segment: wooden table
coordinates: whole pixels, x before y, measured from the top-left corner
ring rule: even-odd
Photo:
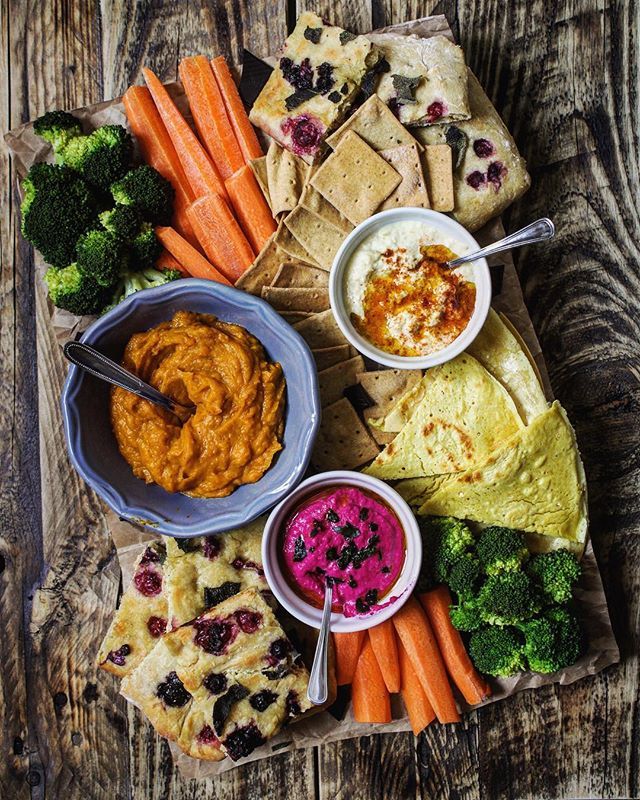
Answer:
[[[589,480],[591,531],[623,657],[622,664],[575,685],[526,692],[467,716],[461,726],[432,726],[417,739],[408,734],[375,736],[274,757],[203,782],[186,782],[173,768],[167,745],[117,693],[116,681],[94,669],[93,657],[117,601],[117,560],[105,528],[102,505],[72,471],[65,451],[58,400],[65,368],[47,318],[43,287],[35,285],[32,254],[20,235],[15,172],[3,150],[0,426],[1,452],[0,627],[0,797],[4,800],[166,798],[332,798],[402,800],[406,798],[630,798],[640,794],[640,711],[638,705],[638,667],[640,519],[640,241],[637,83],[640,25],[629,2],[543,2],[350,0],[313,4],[306,6],[357,32],[435,12],[446,14],[474,70],[506,120],[530,166],[533,188],[504,218],[508,230],[548,213],[560,232],[551,244],[515,254],[527,302],[542,344],[554,390],[576,426]],[[215,0],[211,3],[128,0],[38,2],[3,2],[2,130],[7,130],[54,107],[72,108],[121,94],[147,64],[165,79],[175,79],[178,58],[195,53],[223,54],[239,62],[243,46],[260,55],[276,50],[299,11],[294,0]]]

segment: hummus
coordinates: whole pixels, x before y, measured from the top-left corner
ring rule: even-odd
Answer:
[[[446,236],[423,222],[405,220],[385,225],[363,240],[355,249],[346,267],[344,277],[344,295],[346,309],[354,326],[360,334],[381,350],[405,357],[424,356],[442,349],[456,339],[468,324],[475,306],[475,285],[467,279],[474,269],[468,266],[454,271],[443,268],[444,263],[470,250],[467,245]]]
[[[301,505],[287,521],[283,534],[281,551],[285,575],[292,588],[315,606],[322,607],[325,585],[329,582],[333,583],[333,610],[349,617],[371,613],[381,607],[381,603],[391,590],[403,568],[406,552],[404,531],[394,512],[381,500],[354,487],[343,487],[314,496]],[[382,606],[397,599],[391,596]]]
[[[126,346],[122,363],[124,367],[181,404],[195,406],[195,413],[183,424],[171,413],[125,390],[114,387],[111,397],[111,422],[121,453],[131,466],[135,475],[149,483],[156,483],[169,492],[180,492],[197,497],[222,497],[232,493],[237,486],[258,481],[270,466],[275,455],[281,448],[285,385],[281,365],[268,361],[260,342],[240,326],[223,322],[211,315],[179,311],[172,320],[133,336]]]

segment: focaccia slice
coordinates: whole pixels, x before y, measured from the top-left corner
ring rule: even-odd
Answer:
[[[167,627],[167,601],[165,571],[166,558],[165,543],[161,540],[150,542],[137,561],[131,582],[123,594],[118,608],[96,658],[96,662],[99,667],[120,677],[124,676],[131,672],[155,646]]]
[[[530,180],[524,159],[520,156],[515,141],[474,75],[469,70],[468,75],[469,99],[472,117],[468,120],[449,125],[441,125],[413,129],[415,136],[424,144],[449,144],[453,152],[455,206],[452,216],[471,232],[479,229],[490,219],[500,214],[529,188]]]
[[[356,96],[364,79],[379,59],[379,52],[365,36],[357,36],[336,26],[327,25],[313,12],[304,12],[298,19],[295,28],[284,44],[278,63],[254,104],[250,114],[251,121],[284,147],[311,164],[319,153],[327,134],[341,122]]]
[[[443,36],[424,38],[387,33],[371,33],[366,36],[382,53],[390,68],[381,74],[376,90],[379,97],[386,103],[404,125],[426,125],[468,119],[470,115],[468,99],[466,63],[462,49]]]
[[[167,539],[166,588],[170,625],[172,629],[192,620],[206,610],[249,587],[254,587],[260,590],[268,590],[261,559],[261,544],[265,518],[261,517],[241,529],[227,532],[223,534],[189,539]]]

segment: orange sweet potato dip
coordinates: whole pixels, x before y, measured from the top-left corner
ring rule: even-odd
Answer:
[[[116,386],[111,393],[111,422],[121,453],[131,466],[135,475],[149,483],[156,483],[169,492],[179,492],[198,497],[222,497],[232,493],[237,486],[258,481],[270,466],[275,454],[281,449],[285,388],[281,364],[269,362],[259,341],[241,326],[222,322],[212,315],[178,311],[171,320],[132,337],[125,348],[122,365],[181,404],[195,405],[195,413],[182,425],[173,414]]]

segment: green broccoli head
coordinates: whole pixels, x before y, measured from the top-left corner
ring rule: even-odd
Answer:
[[[116,203],[135,207],[143,220],[155,224],[166,225],[170,223],[173,212],[174,189],[170,182],[165,179],[158,171],[147,165],[142,165],[130,171],[111,186],[111,192]]]
[[[131,246],[131,263],[134,269],[147,269],[154,266],[162,251],[162,246],[156,235],[152,226],[148,223],[144,223],[139,233],[133,240]]]
[[[72,138],[60,152],[60,157],[63,163],[80,173],[88,182],[104,191],[108,191],[112,183],[122,177],[130,169],[133,150],[133,141],[131,135],[121,125],[106,125],[96,129],[89,135]]]
[[[64,267],[74,262],[76,243],[80,235],[93,226],[97,217],[97,204],[94,195],[83,179],[72,170],[64,166],[39,163],[33,166],[23,182],[24,198],[21,206],[22,220],[21,228],[23,236],[39,250],[45,260],[55,267]]]
[[[78,240],[76,248],[77,257],[76,262],[80,270],[92,278],[100,285],[106,287],[112,287],[120,275],[126,262],[124,243],[114,235],[104,230],[91,230],[82,235]]]
[[[79,120],[69,113],[62,111],[50,111],[35,120],[33,127],[36,134],[51,144],[55,153],[58,153],[72,139],[82,135],[82,131]]]
[[[477,601],[481,616],[486,623],[494,625],[513,625],[533,617],[541,608],[540,599],[535,587],[527,575],[522,572],[504,572],[497,575],[489,576],[479,592]]]
[[[141,225],[141,220],[137,211],[134,207],[117,204],[114,208],[102,212],[99,216],[100,221],[102,225],[107,231],[123,241],[129,241],[134,238],[140,229]]]
[[[425,517],[420,523],[423,545],[423,574],[421,578],[421,588],[430,583],[446,583],[453,564],[474,546],[474,538],[472,532],[465,523],[452,517]]]
[[[521,639],[517,631],[508,627],[487,627],[472,633],[469,642],[469,654],[475,666],[480,672],[495,676],[507,677],[525,668],[525,663]]]
[[[518,626],[525,638],[524,653],[530,667],[534,672],[551,673],[569,666],[579,658],[583,645],[582,630],[576,617],[570,610],[560,606],[554,606],[546,611],[541,617],[522,623]]]
[[[453,626],[460,631],[469,632],[477,630],[484,625],[479,609],[475,602],[471,601],[464,601],[456,605],[451,606],[449,614]]]
[[[547,599],[555,603],[565,603],[571,599],[573,589],[581,574],[580,564],[576,556],[567,549],[560,549],[551,552],[535,554],[529,563],[527,569],[528,573],[539,586]]]
[[[58,307],[80,316],[98,313],[103,307],[108,298],[108,290],[101,286],[92,278],[81,271],[77,264],[73,264],[61,269],[50,268],[45,274],[45,281],[48,287],[50,300]]]
[[[455,561],[449,572],[447,583],[450,589],[461,598],[468,598],[473,597],[476,593],[481,574],[481,566],[479,561],[472,553],[463,553],[461,557]]]
[[[485,571],[490,575],[499,573],[503,571],[518,570],[527,559],[529,555],[524,536],[521,532],[508,528],[492,526],[483,530],[478,539],[476,547],[479,559]]]

